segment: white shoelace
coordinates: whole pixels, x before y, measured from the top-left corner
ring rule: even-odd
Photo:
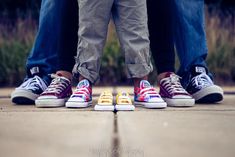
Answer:
[[[170,94],[177,93],[186,93],[184,94],[188,93],[186,91],[182,86],[180,82],[180,78],[182,78],[177,75],[173,74],[171,74],[170,77],[165,78],[161,80],[162,86],[164,86],[164,87]]]
[[[206,73],[202,73],[202,74],[196,76],[192,79],[193,85],[194,86],[195,86],[200,89],[210,86],[214,84],[210,78]]]
[[[26,81],[19,87],[17,88],[19,89],[23,89],[34,90],[38,89],[38,87],[42,89],[43,92],[47,87],[47,85],[45,83],[39,76],[36,75],[32,78],[30,78]]]
[[[62,92],[68,85],[65,81],[63,81],[61,77],[54,74],[52,74],[51,77],[54,78],[51,83],[45,91],[44,93],[54,93],[58,94]]]
[[[156,88],[150,87],[146,87],[148,88],[144,88],[140,90],[140,94],[144,94],[154,96],[160,96],[155,89]]]

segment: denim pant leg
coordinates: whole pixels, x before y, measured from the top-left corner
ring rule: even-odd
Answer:
[[[125,61],[127,68],[127,78],[140,78],[145,76],[149,74],[153,70],[150,58],[150,53],[148,33],[147,18],[147,13],[146,0],[115,0],[114,5],[112,12],[117,32],[120,42],[122,50],[125,55]]]
[[[77,55],[76,59],[76,63],[73,69],[73,72],[76,78],[79,74],[87,79],[92,83],[94,83],[98,80],[102,54],[107,34],[108,26],[110,19],[111,13],[111,9],[113,4],[113,0],[78,0],[79,8],[79,21],[78,42]]]
[[[29,56],[27,60],[26,67],[29,78],[31,74],[30,69],[34,67],[39,67],[40,76],[49,81],[47,76],[48,74],[56,72],[57,55],[58,49],[58,37],[60,33],[60,16],[63,11],[62,9],[63,5],[63,2],[66,2],[66,0],[59,1],[55,0],[42,0],[40,14],[39,23],[39,27],[33,47]]]
[[[204,13],[204,0],[174,0],[175,6],[173,10],[173,16],[175,16],[174,21],[175,42],[180,62],[180,68],[178,72],[179,75],[183,78],[182,82],[183,86],[186,86],[190,80],[189,81],[190,75],[190,70],[192,66],[197,65],[201,65],[206,67],[205,58],[206,60],[207,52],[208,52],[207,48],[205,28]]]

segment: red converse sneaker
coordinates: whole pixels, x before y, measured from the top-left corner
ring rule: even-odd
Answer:
[[[156,89],[152,87],[148,81],[144,80],[143,79],[140,83],[140,87],[136,87],[134,93],[135,93],[134,100],[135,105],[139,105],[148,108],[164,108],[168,105],[166,103],[156,91]]]
[[[78,83],[78,84],[76,89],[69,99],[66,103],[66,107],[71,108],[79,108],[88,107],[92,105],[92,89],[90,84],[88,80],[86,79],[83,80]]]

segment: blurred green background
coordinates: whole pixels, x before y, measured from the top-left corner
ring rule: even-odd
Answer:
[[[20,84],[24,78],[25,74],[25,62],[32,46],[37,29],[40,4],[41,0],[1,0],[0,3],[0,87],[7,86],[15,86]],[[206,29],[209,52],[207,60],[210,71],[212,71],[215,77],[215,82],[221,85],[235,85],[235,0],[206,0],[206,5],[205,9],[206,17]],[[122,85],[126,85],[130,82],[126,78],[124,60],[120,51],[119,45],[113,25],[111,24],[110,26],[107,43],[105,47],[100,74],[101,76],[100,85],[112,85],[117,84]],[[152,83],[156,83],[156,71],[150,74],[150,80]],[[179,64],[177,61],[176,65],[178,68]]]

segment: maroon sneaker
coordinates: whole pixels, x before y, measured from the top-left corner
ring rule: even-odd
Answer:
[[[192,97],[182,86],[180,82],[180,77],[177,75],[171,72],[168,72],[165,77],[166,78],[161,79],[160,84],[160,91],[159,93],[164,100],[166,101],[167,105],[172,106],[176,106],[187,107],[194,106],[195,102],[195,101]]]
[[[45,91],[36,99],[35,103],[37,107],[58,107],[65,106],[65,103],[68,99],[72,93],[71,82],[70,80],[62,76],[54,75],[52,75],[52,78],[54,78],[51,83]]]

